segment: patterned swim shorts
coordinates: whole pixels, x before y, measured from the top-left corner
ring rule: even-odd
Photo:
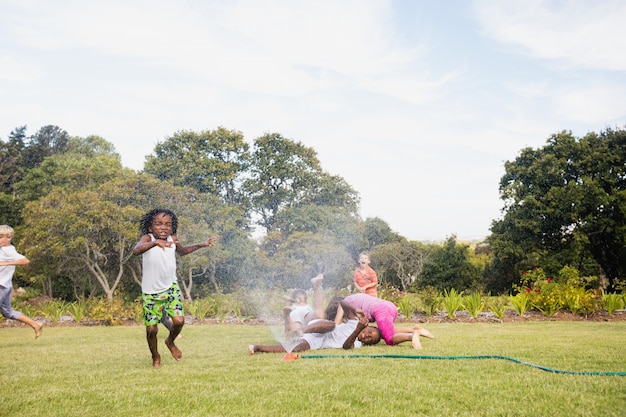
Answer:
[[[163,292],[155,294],[142,294],[142,298],[144,321],[145,326],[157,325],[163,317],[164,312],[171,317],[184,315],[181,290],[175,281],[169,289]]]

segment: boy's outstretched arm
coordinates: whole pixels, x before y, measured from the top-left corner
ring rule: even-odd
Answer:
[[[179,255],[183,256],[191,253],[201,248],[212,246],[213,243],[219,239],[215,236],[211,237],[205,241],[196,244],[188,245],[183,245],[178,239],[176,235],[172,235],[173,240],[176,245],[176,251]]]

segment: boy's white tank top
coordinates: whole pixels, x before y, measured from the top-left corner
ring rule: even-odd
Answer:
[[[170,288],[173,283],[177,281],[176,274],[176,259],[175,255],[176,249],[175,245],[164,249],[157,246],[150,249],[142,254],[143,273],[142,278],[142,292],[148,294],[155,294],[163,292]],[[150,233],[151,241],[155,240],[154,236]],[[173,241],[169,235],[167,241]]]

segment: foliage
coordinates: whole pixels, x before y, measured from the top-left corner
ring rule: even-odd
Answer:
[[[379,282],[385,281],[391,285],[400,287],[405,293],[416,283],[417,277],[421,274],[424,262],[428,259],[430,251],[429,247],[419,242],[403,239],[396,242],[385,243],[375,246],[370,255],[372,262],[376,267]]]
[[[501,321],[506,312],[509,302],[508,298],[501,296],[491,297],[490,298],[487,304],[487,308]]]
[[[191,316],[199,321],[202,321],[206,319],[215,315],[216,309],[217,304],[215,299],[211,298],[205,298],[201,299],[197,299],[192,301],[184,301],[184,311]]]
[[[358,195],[342,178],[323,173],[315,150],[295,141],[284,138],[278,133],[264,135],[255,140],[248,178],[243,182],[242,190],[252,210],[258,218],[258,224],[268,231],[276,231],[277,214],[284,208],[301,206],[311,204],[338,207],[342,207],[357,215],[359,202]]]
[[[520,252],[510,265],[517,268],[524,262],[532,261],[527,256],[538,252],[546,265],[553,262],[562,265],[574,265],[586,275],[600,275],[599,268],[593,269],[588,259],[592,258],[608,276],[610,286],[614,289],[615,280],[626,275],[626,129],[608,129],[600,134],[590,133],[579,140],[565,131],[550,137],[543,148],[537,149],[525,148],[514,161],[505,163],[506,173],[500,181],[501,198],[505,203],[503,220],[495,221],[491,231],[499,237],[493,239],[496,258],[506,258],[506,248],[517,245]]]
[[[206,193],[220,196],[223,202],[229,204],[243,203],[239,186],[248,167],[250,156],[249,146],[245,141],[241,132],[226,129],[220,126],[217,130],[196,132],[190,131],[179,131],[157,144],[153,154],[147,156],[144,167],[144,171],[164,181],[171,181],[174,185],[193,188],[200,193]]]
[[[604,306],[607,311],[608,315],[613,315],[615,311],[624,308],[625,303],[623,294],[610,293],[606,293],[602,292],[602,299]]]
[[[457,293],[455,289],[451,288],[449,291],[445,288],[442,299],[442,304],[447,313],[448,318],[452,319],[455,315],[458,310],[463,307],[463,296],[461,293]]]
[[[69,315],[70,314],[76,323],[81,323],[81,322],[85,316],[87,308],[87,304],[83,299],[67,304],[66,311]]]
[[[417,293],[417,295],[421,309],[423,310],[427,317],[433,316],[438,310],[441,304],[441,294],[438,290],[431,286],[420,289]]]
[[[58,322],[61,316],[64,315],[67,307],[67,303],[61,300],[54,300],[44,304],[41,308],[41,312],[42,312],[44,316],[52,322]]]
[[[397,305],[399,312],[404,315],[405,318],[410,319],[413,315],[416,310],[417,306],[417,299],[414,295],[410,294],[405,294],[398,299]]]
[[[594,277],[582,278],[578,277],[578,271],[572,267],[563,268],[556,279],[547,276],[542,268],[537,267],[523,272],[520,286],[516,286],[518,292],[526,294],[532,306],[547,316],[551,316],[564,307],[568,308],[573,314],[589,314],[597,310],[595,302],[596,295],[595,291],[584,287],[598,280]]]
[[[459,288],[462,290],[471,289],[477,286],[480,276],[480,272],[470,261],[469,246],[465,244],[457,244],[456,240],[456,236],[450,236],[442,246],[434,248],[430,255],[423,265],[422,272],[419,282],[420,286],[432,286],[436,288],[440,291],[449,290],[453,288]]]
[[[401,242],[405,240],[402,236],[392,230],[388,223],[379,217],[374,217],[370,218],[366,218],[363,224],[365,237],[368,246],[362,248],[362,250],[371,251],[377,246],[383,244]]]
[[[121,297],[116,297],[111,300],[104,298],[93,298],[89,299],[85,306],[85,315],[87,320],[101,324],[108,325],[121,325],[126,320],[137,320],[137,311],[134,305],[129,305],[125,303]]]
[[[261,245],[262,250],[258,255],[265,268],[266,287],[299,288],[309,288],[311,279],[321,273],[325,276],[324,285],[328,287],[345,287],[352,282],[351,272],[354,264],[352,258],[343,246],[332,237],[324,234],[305,232],[294,232],[285,238],[277,232],[270,232],[263,241]]]
[[[484,309],[485,307],[485,302],[480,292],[472,292],[472,293],[464,297],[463,306],[467,311],[472,318],[477,318]]]
[[[513,310],[522,318],[528,310],[532,307],[531,300],[527,291],[523,291],[516,294],[515,296],[511,295],[510,300]]]

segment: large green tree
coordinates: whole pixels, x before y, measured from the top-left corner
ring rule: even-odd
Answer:
[[[329,175],[322,170],[315,150],[295,141],[283,137],[278,133],[264,135],[256,139],[250,165],[249,176],[243,184],[243,188],[252,210],[258,218],[257,223],[268,231],[275,231],[277,216],[282,209],[307,205],[316,205],[342,207],[355,213],[358,211],[358,195],[341,177]]]
[[[242,133],[221,127],[215,130],[198,132],[190,131],[180,131],[169,137],[163,142],[156,145],[154,153],[148,156],[144,165],[144,171],[151,174],[160,179],[171,181],[174,185],[191,187],[202,193],[209,193],[221,196],[224,202],[231,204],[242,204],[239,188],[242,177],[248,166],[249,152],[249,146],[244,140]]]
[[[432,248],[419,242],[403,239],[399,241],[389,243],[385,243],[375,246],[371,253],[371,260],[376,269],[379,282],[386,282],[393,286],[401,288],[405,292],[413,288],[422,272],[424,264],[428,259]]]
[[[442,246],[434,248],[429,256],[425,261],[422,267],[422,273],[418,282],[422,286],[431,286],[441,291],[455,289],[458,291],[462,291],[476,288],[480,281],[480,271],[478,267],[471,262],[470,250],[469,245],[465,244],[457,243],[456,236],[450,236]]]
[[[516,159],[505,164],[506,172],[500,182],[501,197],[505,202],[503,219],[493,223],[491,240],[497,262],[507,257],[512,265],[524,260],[519,258],[531,253],[537,254],[540,262],[548,258],[557,259],[564,265],[574,266],[584,271],[584,267],[592,267],[588,253],[602,269],[613,287],[617,279],[626,277],[626,129],[608,129],[599,134],[591,133],[580,139],[565,131],[551,136],[544,147],[539,149],[525,148]],[[510,249],[514,244],[523,249],[523,255]]]

